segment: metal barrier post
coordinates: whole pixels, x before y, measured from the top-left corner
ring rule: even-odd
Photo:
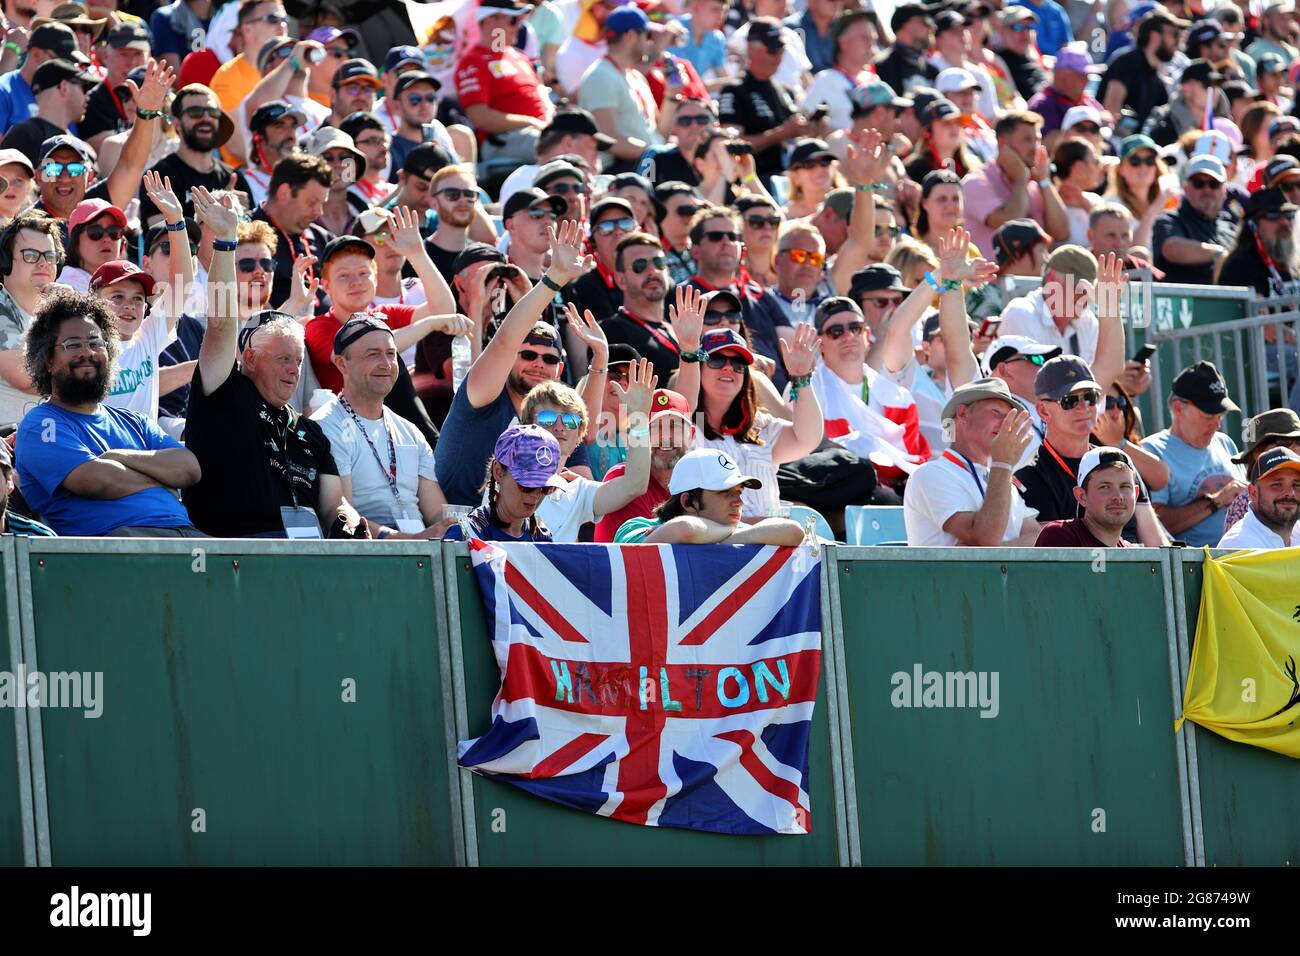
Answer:
[[[19,800],[23,838],[23,858],[25,866],[37,866],[35,810],[33,796],[32,768],[25,708],[15,707],[13,716],[16,745]],[[16,538],[8,535],[0,546],[0,558],[4,566],[9,656],[9,666],[16,673],[21,673],[24,659],[17,569]],[[20,685],[18,693],[25,693],[25,689]]]
[[[43,738],[40,708],[24,708],[30,759],[36,845],[36,866],[52,866]],[[22,635],[24,667],[30,672],[40,670],[36,651],[35,630],[30,567],[29,538],[19,536],[15,541],[15,562],[17,574],[18,600]]]
[[[842,615],[836,578],[836,545],[826,545],[822,547],[821,572],[822,643],[824,664],[822,678],[825,684],[831,743],[831,769],[836,791],[835,810],[840,866],[861,865],[860,849],[857,844],[857,819],[852,747],[844,744],[849,722],[841,640],[842,632]]]
[[[1177,548],[1168,554],[1172,572],[1173,626],[1172,636],[1177,654],[1174,685],[1176,694],[1175,713],[1181,715],[1190,663],[1185,591],[1183,583],[1186,577],[1184,569],[1188,562],[1188,551]],[[1196,745],[1197,726],[1186,722],[1180,735],[1185,753],[1186,794],[1190,815],[1193,857],[1191,865],[1202,867],[1206,866],[1202,817],[1201,797]],[[1196,561],[1202,560],[1203,552],[1193,552]]]
[[[456,569],[456,562],[468,559],[468,546],[453,542],[442,542],[441,548],[452,678],[451,686],[455,712],[454,733],[450,758],[455,776],[452,780],[459,782],[465,858],[466,866],[479,866],[476,814],[472,775],[459,767],[457,760],[456,741],[470,737],[463,655],[461,645],[462,634],[460,621],[459,592]]]
[[[430,543],[429,554],[436,615],[435,636],[437,642],[441,687],[453,688],[452,657],[451,647],[460,635],[452,630],[448,606],[447,577],[444,567],[445,555],[441,543]],[[458,736],[454,693],[444,693],[442,701],[444,718],[444,743],[450,783],[449,795],[452,817],[460,824],[452,827],[453,851],[457,865],[466,866],[466,839],[457,753]]]

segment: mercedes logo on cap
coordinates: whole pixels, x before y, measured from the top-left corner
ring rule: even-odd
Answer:
[[[725,469],[730,470],[735,470],[736,465],[726,453],[720,453],[718,457],[719,464]]]

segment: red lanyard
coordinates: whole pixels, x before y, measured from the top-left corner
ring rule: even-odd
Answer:
[[[127,119],[124,107],[117,96],[111,84],[105,80],[104,87],[108,92],[114,104],[118,114],[123,121]]]
[[[384,104],[386,113],[392,125],[394,134],[399,133],[401,128],[400,120],[394,118],[388,98],[385,98]]]
[[[1047,450],[1050,455],[1072,480],[1077,481],[1077,476],[1074,470],[1070,468],[1059,454],[1052,447],[1048,441],[1042,440],[1042,447]]]
[[[388,443],[389,453],[389,462],[386,470],[380,456],[362,421],[346,398],[340,393],[339,402],[348,413],[366,441],[379,468],[384,473],[396,502],[401,505],[400,491],[397,481],[397,464],[394,439],[381,407],[381,420]]]
[[[279,235],[285,240],[291,255],[291,262],[297,258],[297,249],[291,237],[276,224],[272,221],[271,223]],[[305,256],[310,256],[314,254],[305,233],[301,237]]]
[[[1251,223],[1250,228],[1259,254],[1268,272],[1271,290],[1274,295],[1282,295],[1284,283],[1279,269],[1259,237],[1255,224]]]
[[[643,328],[662,346],[677,355],[681,354],[681,348],[670,335],[666,334],[654,325],[634,315],[624,306],[620,310],[626,317]]]

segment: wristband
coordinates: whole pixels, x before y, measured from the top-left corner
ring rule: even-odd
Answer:
[[[556,292],[560,292],[563,290],[563,286],[559,284],[549,277],[549,274],[544,273],[541,278],[542,284],[548,288]]]
[[[608,367],[603,367],[599,368],[593,367],[589,367],[589,373],[600,374],[607,374],[608,370]]]
[[[301,62],[297,60],[296,55],[292,55],[289,60],[292,70],[296,73],[304,72]]]
[[[385,539],[392,534],[392,530],[386,527],[381,527],[377,535],[377,539],[381,540]]]
[[[141,119],[149,120],[161,118],[163,114],[160,110],[137,109],[137,117]]]
[[[854,185],[854,190],[861,192],[874,192],[876,188],[876,184],[863,184],[859,183]]]
[[[13,50],[17,56],[22,56],[23,50],[14,41],[5,41],[3,44],[3,49],[8,50]]]
[[[213,247],[215,251],[224,252],[233,252],[237,247],[238,241],[214,240]]]
[[[680,361],[687,363],[699,363],[707,360],[708,354],[701,349],[689,352],[683,352],[680,356]]]
[[[990,471],[999,470],[1005,470],[1009,473],[1014,473],[1014,467],[1010,464],[998,461],[994,461],[990,466]]]
[[[803,376],[789,379],[789,391],[791,403],[797,402],[803,389],[808,388],[811,382],[811,373]]]
[[[167,224],[166,230],[172,232],[178,232],[186,230],[186,224],[183,219],[173,224]]]
[[[1053,185],[1052,179],[1050,177],[1046,177],[1038,181],[1040,188],[1044,189],[1049,187]]]
[[[926,282],[939,292],[956,291],[960,291],[962,284],[960,280],[940,279],[935,276],[933,272],[926,271],[924,278]]]
[[[756,182],[760,180],[757,174],[752,172],[742,177],[742,182]]]

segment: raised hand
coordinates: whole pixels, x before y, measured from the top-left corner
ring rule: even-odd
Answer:
[[[150,58],[147,64],[143,84],[138,86],[134,81],[127,79],[126,84],[130,89],[138,110],[158,111],[162,109],[168,92],[175,82],[176,74],[170,65],[163,61]]]
[[[312,312],[320,280],[315,275],[312,267],[317,260],[316,256],[306,255],[294,260],[290,284],[291,294],[282,307],[282,311],[297,317],[309,316]]]
[[[420,233],[420,215],[410,208],[405,206],[393,207],[389,227],[389,244],[394,251],[408,259],[418,256],[424,247],[424,240]]]
[[[817,362],[819,335],[812,325],[805,323],[797,323],[793,343],[789,344],[783,339],[779,341],[785,367],[791,378],[799,378],[811,374]]]
[[[154,171],[148,171],[144,174],[143,183],[148,197],[163,215],[167,224],[177,224],[183,219],[183,207],[173,191],[169,176],[164,178]]]
[[[968,231],[960,227],[956,227],[939,236],[937,250],[940,262],[939,274],[941,279],[953,281],[964,281],[970,273],[972,265],[968,260],[970,236]]]
[[[1120,314],[1120,302],[1128,277],[1124,270],[1124,260],[1111,251],[1099,257],[1097,281],[1094,293],[1098,317],[1117,318]]]
[[[473,328],[473,322],[465,315],[458,313],[433,316],[433,327],[436,331],[440,331],[452,336],[468,335]]]
[[[869,129],[860,136],[860,145],[856,146],[850,141],[845,159],[840,166],[849,182],[859,185],[869,185],[879,180],[879,170],[885,156],[883,138],[878,130]]]
[[[197,221],[208,225],[218,239],[231,241],[235,240],[239,216],[234,210],[217,201],[205,187],[197,186],[192,189],[191,194]]]
[[[991,456],[993,462],[1009,465],[1014,468],[1022,457],[1032,438],[1032,421],[1027,411],[1014,408],[1003,420],[997,434],[992,441]]]
[[[570,220],[566,220],[550,227],[550,262],[549,271],[554,281],[564,284],[574,281],[595,266],[595,258],[582,252],[582,233],[580,224]]]
[[[630,363],[628,385],[626,389],[614,382],[614,387],[629,415],[640,415],[648,418],[653,393],[658,384],[658,380],[648,359],[643,358],[638,361]]]
[[[571,303],[566,303],[564,307],[569,326],[573,331],[593,352],[593,363],[599,358],[604,365],[603,358],[607,357],[609,347],[606,335],[589,310],[580,315],[576,306]]]
[[[684,352],[692,352],[698,350],[703,330],[703,293],[695,287],[679,284],[676,289],[676,306],[669,305],[669,316],[670,324],[679,344]]]

